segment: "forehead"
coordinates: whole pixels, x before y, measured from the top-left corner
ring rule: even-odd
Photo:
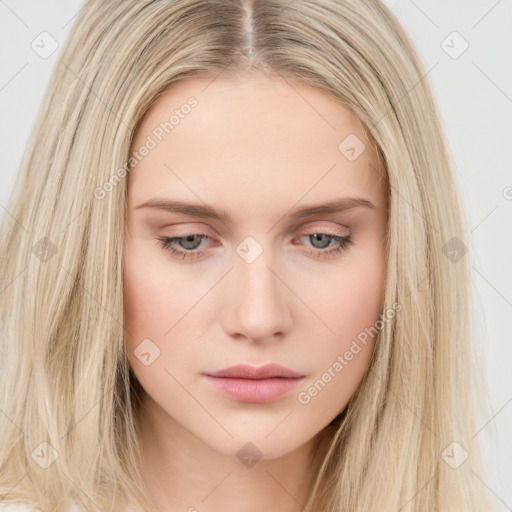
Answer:
[[[151,145],[151,150],[138,162],[129,175],[129,188],[132,199],[144,200],[153,195],[185,195],[191,199],[201,198],[223,201],[227,192],[237,193],[241,206],[259,198],[263,201],[253,207],[263,207],[265,198],[273,204],[284,201],[295,204],[305,193],[311,201],[318,199],[338,188],[339,194],[370,195],[378,203],[383,194],[383,174],[361,124],[342,104],[315,87],[260,73],[253,73],[243,78],[190,78],[171,85],[155,102],[140,123],[132,145],[132,151]]]

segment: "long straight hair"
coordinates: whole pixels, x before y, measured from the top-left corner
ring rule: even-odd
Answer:
[[[488,499],[478,478],[482,467],[475,433],[480,401],[476,387],[481,386],[472,337],[472,305],[466,227],[450,159],[426,73],[406,33],[388,8],[378,0],[90,0],[82,7],[58,59],[32,133],[3,222],[0,251],[1,331],[0,495],[5,500],[33,502],[44,510],[61,511],[75,503],[87,510],[118,510],[134,497],[145,510],[155,510],[139,471],[138,430],[134,415],[140,392],[125,355],[123,317],[123,248],[126,208],[126,176],[130,171],[130,145],[140,120],[159,95],[178,80],[194,77],[241,76],[252,68],[279,74],[284,80],[316,86],[348,109],[362,123],[386,170],[389,194],[388,249],[384,309],[398,302],[402,308],[379,332],[369,369],[347,407],[325,430],[326,443],[306,508],[309,512],[366,512],[370,511],[435,512],[489,510]]]

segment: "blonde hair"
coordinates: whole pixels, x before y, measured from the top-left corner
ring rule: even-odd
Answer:
[[[399,302],[403,309],[380,330],[369,369],[344,412],[325,429],[327,443],[306,510],[313,512],[414,511],[477,511],[490,509],[481,483],[470,474],[481,470],[479,448],[473,436],[479,403],[476,386],[481,385],[472,342],[472,304],[465,223],[444,138],[425,72],[405,32],[389,9],[377,0],[136,0],[89,0],[82,8],[56,65],[28,145],[3,222],[0,252],[2,352],[1,357],[0,494],[5,500],[32,501],[44,510],[66,510],[73,501],[90,510],[116,510],[134,496],[145,510],[155,510],[139,473],[138,432],[134,414],[140,390],[129,367],[124,349],[122,260],[126,209],[126,178],[131,140],[141,118],[162,91],[178,80],[194,77],[241,76],[252,67],[278,74],[289,81],[315,86],[349,109],[363,124],[387,172],[389,191],[388,251],[384,309]],[[456,469],[446,462],[445,449],[469,451],[469,459]]]

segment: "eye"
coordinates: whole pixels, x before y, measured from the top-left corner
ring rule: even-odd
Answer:
[[[305,238],[312,242],[312,247],[317,250],[309,251],[309,254],[318,258],[324,258],[333,257],[345,251],[350,245],[354,243],[350,236],[342,236],[324,233],[312,233],[300,237],[298,239]]]
[[[205,233],[191,233],[178,237],[160,237],[157,239],[165,250],[169,251],[172,255],[182,259],[193,259],[200,258],[207,252],[204,250],[198,250],[203,240],[210,239]],[[318,232],[310,234],[303,235],[298,239],[305,238],[312,242],[313,250],[308,251],[308,254],[317,258],[323,258],[334,257],[347,249],[350,245],[354,243],[350,236],[342,236]]]
[[[173,255],[183,259],[190,259],[200,257],[206,252],[201,250],[196,250],[202,241],[209,238],[206,234],[200,233],[192,233],[178,237],[160,237],[157,239],[165,250],[168,250]],[[178,248],[175,248],[177,244]]]

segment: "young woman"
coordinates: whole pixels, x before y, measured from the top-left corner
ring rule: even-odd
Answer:
[[[475,434],[478,375],[472,348],[469,273],[465,249],[466,231],[449,158],[425,73],[407,35],[381,1],[277,0],[89,0],[83,7],[57,64],[5,217],[0,247],[2,303],[0,493],[5,509],[191,512],[278,510],[282,512],[473,511],[491,510],[479,476],[482,470]]]

